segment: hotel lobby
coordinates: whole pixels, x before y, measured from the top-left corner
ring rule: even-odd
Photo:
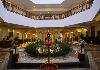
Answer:
[[[100,70],[100,5],[100,1],[98,0],[48,0],[0,0],[0,70]]]

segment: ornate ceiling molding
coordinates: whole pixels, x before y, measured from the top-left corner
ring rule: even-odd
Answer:
[[[27,10],[23,9],[20,7],[19,7],[16,5],[12,3],[5,0],[1,0],[3,4],[4,8],[5,8],[9,11],[23,16],[30,18],[34,20],[50,20],[57,19],[55,20],[59,19],[63,19],[73,15],[84,11],[88,9],[90,9],[91,5],[92,7],[93,1],[94,0],[87,0],[84,2],[80,3],[80,4],[73,7],[68,10],[63,12],[63,13],[56,14],[52,14],[48,12],[47,14],[34,14],[31,12]],[[35,8],[34,10],[36,10]],[[42,11],[43,11],[43,10],[42,9]],[[44,9],[44,11],[45,11],[45,10]]]

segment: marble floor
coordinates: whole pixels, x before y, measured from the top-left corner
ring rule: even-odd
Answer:
[[[92,54],[90,52],[86,53],[90,56],[88,56],[89,58],[90,68],[74,68],[62,69],[58,69],[61,70],[98,70],[94,61],[92,57]],[[7,69],[10,70],[40,70],[38,69]]]
[[[61,63],[74,62],[79,62],[79,59],[76,57],[78,57],[78,53],[77,53],[79,50],[79,48],[75,48],[74,46],[73,51],[69,52],[66,56],[62,57],[64,56],[56,57],[50,57],[51,64],[52,63]],[[28,55],[27,54],[24,50],[24,48],[18,48],[17,50],[19,54],[19,58],[17,63],[46,63],[47,61],[47,57],[46,57],[42,58],[44,57],[40,58],[42,57],[38,58],[32,57]]]
[[[89,50],[85,53],[88,55],[89,60],[90,68],[75,68],[61,69],[58,70],[100,70],[100,59],[99,61],[100,58],[100,54],[99,56],[100,52],[97,47],[97,51],[96,48],[92,49],[94,50]],[[68,55],[70,56],[77,57],[77,52],[74,52],[79,49],[75,48],[73,49],[76,50],[72,52]],[[40,70],[38,69],[7,69],[10,70]],[[99,59],[96,60],[96,58],[99,58]],[[90,47],[86,49],[92,48]],[[25,53],[24,56],[21,57],[25,57]],[[23,54],[22,51],[21,53]],[[66,58],[68,58],[67,56]],[[73,53],[74,53],[74,54],[73,55]],[[20,60],[19,59],[19,61],[20,61]]]

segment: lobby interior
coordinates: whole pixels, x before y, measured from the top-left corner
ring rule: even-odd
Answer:
[[[98,4],[99,0],[76,0],[78,1],[72,0],[61,0],[57,3],[56,1],[52,3],[53,2],[48,2],[47,4],[42,2],[35,2],[35,0],[0,0],[0,70],[100,70],[100,20],[100,8],[96,11],[98,5],[96,6],[93,4]],[[95,12],[95,14],[91,14],[93,11],[89,11],[91,10],[94,5],[96,7]],[[87,20],[83,20],[88,18],[91,17],[91,19]],[[79,18],[80,14],[82,14],[81,17],[80,16]],[[94,15],[92,17],[89,15]],[[88,13],[85,12],[90,12]],[[80,21],[78,22],[75,21]]]

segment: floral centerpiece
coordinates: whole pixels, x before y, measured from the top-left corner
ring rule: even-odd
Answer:
[[[38,40],[34,43],[31,44],[26,47],[26,51],[29,55],[33,56],[37,56],[41,57],[39,56],[43,57],[47,57],[48,56],[48,52],[49,50],[50,56],[53,56],[51,57],[55,56],[54,57],[56,56],[59,56],[66,55],[70,50],[71,49],[67,43],[59,41],[53,42],[51,40],[50,34],[47,34],[47,36],[44,42],[42,40]],[[49,45],[49,49],[48,51],[48,47]]]

